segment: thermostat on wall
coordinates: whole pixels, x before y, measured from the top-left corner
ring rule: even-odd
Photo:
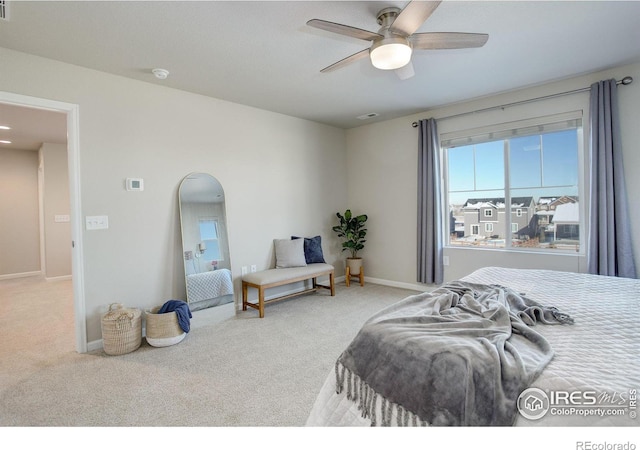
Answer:
[[[144,190],[144,186],[143,179],[139,178],[127,178],[126,181],[126,190],[129,191],[142,191]]]

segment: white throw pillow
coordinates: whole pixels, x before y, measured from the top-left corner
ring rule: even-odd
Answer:
[[[307,266],[304,251],[304,239],[298,239],[292,240],[290,239],[274,239],[276,260],[276,268],[300,267]]]

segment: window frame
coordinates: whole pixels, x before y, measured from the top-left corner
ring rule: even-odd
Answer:
[[[205,259],[203,253],[203,261],[216,261],[220,262],[225,260],[223,248],[223,242],[221,237],[220,226],[220,217],[205,216],[207,217],[198,217],[198,232],[200,240],[199,242],[204,242],[207,246],[209,250],[209,243],[215,241],[218,249],[219,258],[215,259]],[[215,227],[216,237],[215,239],[204,239],[202,235],[201,227],[203,222],[213,222]]]
[[[575,110],[556,114],[529,118],[521,120],[501,123],[475,128],[461,129],[440,134],[440,149],[442,162],[442,186],[444,230],[449,230],[450,215],[447,149],[455,147],[487,142],[501,141],[505,142],[504,167],[505,185],[503,189],[505,201],[507,205],[511,204],[512,190],[518,188],[511,188],[509,181],[509,153],[507,139],[514,137],[549,134],[558,131],[575,129],[577,139],[577,195],[580,204],[579,211],[579,248],[571,250],[563,250],[533,247],[512,246],[513,234],[518,233],[519,225],[516,221],[511,223],[512,231],[515,225],[517,229],[510,233],[505,229],[505,247],[485,247],[473,245],[451,245],[451,234],[444,233],[444,248],[477,250],[477,249],[517,253],[530,252],[564,256],[571,254],[582,256],[586,255],[586,238],[588,231],[587,215],[589,198],[585,195],[588,173],[587,174],[588,149],[584,142],[584,137],[588,130],[588,124],[585,124],[582,110]],[[518,218],[524,215],[521,209],[505,208],[505,214],[515,214]],[[475,140],[482,135],[487,135],[488,139]],[[481,218],[485,218],[486,210]],[[515,130],[519,133],[514,135]]]

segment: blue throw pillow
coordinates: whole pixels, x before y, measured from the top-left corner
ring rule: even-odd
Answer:
[[[317,236],[312,238],[304,238],[304,249],[305,259],[307,264],[318,263],[325,263],[325,262],[321,245],[321,236]],[[292,239],[300,239],[300,237],[292,236]]]

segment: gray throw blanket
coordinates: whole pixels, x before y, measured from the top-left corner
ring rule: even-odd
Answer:
[[[364,416],[371,419],[372,425],[389,425],[394,411],[398,425],[416,424],[481,426],[486,425],[512,425],[516,418],[516,404],[518,396],[541,372],[554,355],[552,349],[544,337],[529,327],[539,322],[549,324],[573,323],[572,319],[555,308],[542,306],[508,288],[455,281],[431,292],[411,296],[382,310],[369,319],[336,363],[337,392],[341,393],[346,387],[346,397],[356,403]]]

